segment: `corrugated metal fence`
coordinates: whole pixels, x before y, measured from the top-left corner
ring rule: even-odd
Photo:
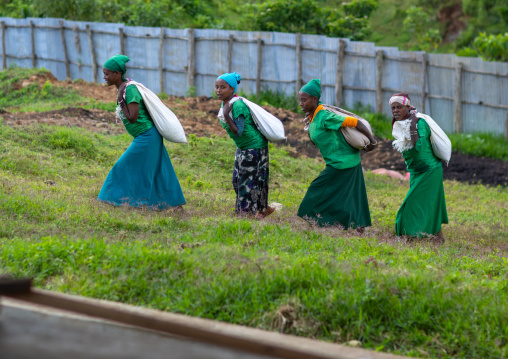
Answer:
[[[397,92],[407,92],[419,110],[432,116],[446,132],[490,132],[508,135],[508,63],[487,62],[477,58],[461,58],[451,54],[427,54],[423,52],[408,52],[389,47],[377,47],[372,43],[352,41],[324,36],[266,32],[248,32],[208,29],[202,30],[129,27],[122,24],[77,22],[50,18],[31,18],[23,19],[1,18],[2,63],[3,69],[13,63],[23,67],[43,67],[49,69],[59,79],[81,79],[98,82],[102,81],[102,64],[111,56],[122,52],[130,57],[127,76],[144,83],[155,92],[163,92],[173,95],[185,95],[190,87],[195,87],[196,95],[212,95],[215,78],[222,73],[233,71],[240,73],[243,79],[241,88],[248,93],[255,93],[267,88],[293,95],[301,85],[313,78],[320,78],[323,90],[323,102],[351,108],[360,104],[390,115],[388,101],[391,94]]]

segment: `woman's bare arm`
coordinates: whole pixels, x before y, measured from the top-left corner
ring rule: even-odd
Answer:
[[[139,104],[135,102],[130,102],[132,103],[126,104],[124,103],[121,108],[128,121],[132,124],[136,122],[139,116]]]
[[[230,110],[231,112],[232,105],[228,104],[230,103],[228,102],[223,105],[223,114],[226,121],[226,122],[233,133],[236,135],[238,134],[238,128],[234,122],[229,115]]]
[[[366,151],[370,151],[374,149],[374,147],[377,143],[373,136],[366,126],[360,121],[358,121],[357,124],[356,129],[361,133],[365,135],[369,140],[370,144],[363,149]]]

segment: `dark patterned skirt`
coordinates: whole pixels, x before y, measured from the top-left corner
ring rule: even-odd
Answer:
[[[265,211],[268,206],[269,162],[269,157],[268,146],[258,149],[247,149],[243,150],[238,148],[236,152],[235,159],[232,183],[236,194],[235,212],[239,214],[256,214]]]

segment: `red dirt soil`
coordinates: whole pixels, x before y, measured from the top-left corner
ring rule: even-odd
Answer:
[[[37,113],[18,113],[10,114],[0,109],[0,113],[4,120],[4,124],[16,127],[39,123],[53,125],[82,127],[95,132],[110,134],[117,134],[125,132],[122,124],[116,122],[115,113],[99,110],[88,110],[81,108],[66,108],[66,109]],[[222,129],[217,118],[217,114],[220,107],[220,101],[204,96],[196,98],[171,97],[163,101],[179,118],[187,134],[194,134],[198,136],[227,136],[226,132]],[[500,160],[463,154],[454,151],[449,165],[443,164],[444,179],[480,184],[508,186],[508,162]],[[282,121],[286,130],[287,140],[278,144],[291,146],[289,153],[292,157],[320,157],[319,151],[312,143],[303,129],[303,115],[265,105],[264,108]],[[384,168],[397,171],[404,175],[406,171],[404,162],[400,154],[391,147],[391,140],[380,140],[376,149],[368,153],[362,153],[362,164],[365,170]],[[69,83],[57,81],[52,75],[47,77],[51,82],[58,86],[71,87],[86,97],[105,102],[115,101],[116,93],[116,88],[82,81]],[[42,86],[46,79],[36,78],[28,80],[38,83]]]

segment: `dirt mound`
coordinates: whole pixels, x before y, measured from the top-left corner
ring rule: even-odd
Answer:
[[[39,85],[40,86],[42,86],[48,81],[52,83],[60,83],[56,78],[51,72],[42,72],[35,75],[30,76],[28,79],[23,79],[16,82],[12,85],[13,90],[19,90],[23,88],[27,87],[35,83]]]
[[[108,86],[105,84],[101,84],[89,83],[83,80],[78,80],[71,82],[60,82],[60,85],[74,89],[84,97],[92,98],[98,101],[107,102],[111,102],[115,101],[117,94],[117,89],[113,86]]]

